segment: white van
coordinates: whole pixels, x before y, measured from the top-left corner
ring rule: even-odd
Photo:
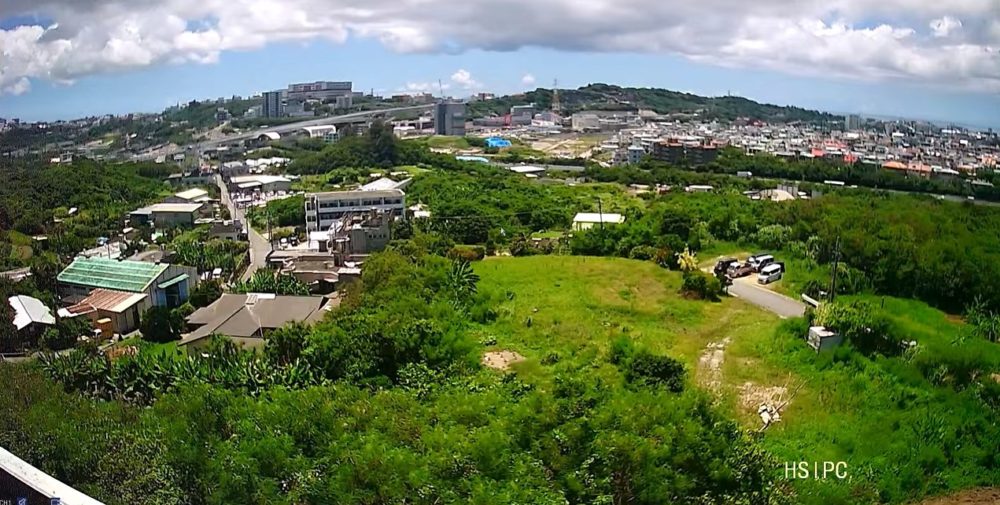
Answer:
[[[762,268],[774,262],[775,260],[773,255],[767,254],[752,256],[748,259],[748,262],[755,272],[760,272]]]
[[[781,279],[783,274],[783,268],[781,264],[772,263],[763,267],[758,274],[758,278],[757,279],[759,284],[768,284]]]

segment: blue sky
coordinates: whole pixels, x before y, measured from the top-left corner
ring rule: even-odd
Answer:
[[[577,87],[592,82],[664,88],[712,96],[729,92],[763,102],[794,105],[835,112],[852,112],[935,120],[984,127],[1000,128],[1000,93],[951,90],[937,82],[925,83],[916,79],[872,79],[843,76],[843,72],[831,71],[829,77],[802,77],[795,72],[714,65],[711,58],[692,59],[667,53],[601,52],[526,47],[510,51],[467,50],[460,52],[395,52],[371,38],[350,37],[343,43],[314,39],[304,42],[273,42],[256,49],[220,51],[217,63],[162,63],[75,76],[71,84],[31,77],[31,91],[18,95],[0,95],[0,117],[18,117],[24,120],[55,120],[107,113],[154,112],[178,102],[223,96],[250,95],[264,90],[281,88],[292,82],[323,80],[353,80],[356,90],[389,95],[403,91],[409,83],[427,85],[436,94],[438,78],[449,86],[445,93],[461,97],[480,90],[504,94],[540,87],[550,87],[557,77],[561,88]],[[478,84],[467,89],[450,79],[458,69],[465,69]],[[31,18],[0,21],[0,30],[34,22]],[[522,84],[522,77],[529,73],[536,79],[533,85]]]

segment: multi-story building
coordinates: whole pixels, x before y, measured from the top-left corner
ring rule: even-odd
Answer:
[[[441,102],[436,105],[435,110],[435,133],[438,135],[461,136],[465,136],[466,110],[466,104],[459,102]]]
[[[388,213],[392,215],[403,216],[405,211],[405,195],[403,191],[397,189],[371,191],[344,191],[307,194],[305,198],[306,231],[326,231],[335,223],[348,214],[369,212],[374,209]]]
[[[287,98],[290,100],[302,101],[309,100],[334,100],[340,97],[353,97],[352,82],[348,81],[341,82],[321,81],[311,83],[307,83],[289,84],[287,91]]]
[[[710,163],[716,159],[718,155],[718,150],[715,146],[697,145],[693,145],[677,142],[666,141],[653,144],[652,158],[674,165],[697,166],[701,166]]]
[[[260,117],[269,118],[281,117],[284,116],[284,106],[281,91],[271,91],[263,93],[263,100]]]
[[[861,117],[858,115],[851,114],[846,116],[845,117],[845,131],[852,131],[861,129],[862,122]]]
[[[645,149],[639,146],[630,146],[627,150],[627,159],[629,164],[637,164],[641,162],[646,153]]]

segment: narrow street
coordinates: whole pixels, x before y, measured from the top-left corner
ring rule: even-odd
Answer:
[[[272,250],[271,245],[267,239],[251,227],[243,211],[237,208],[235,204],[230,197],[228,190],[220,175],[216,175],[216,182],[219,188],[222,201],[229,209],[232,219],[239,220],[243,225],[249,240],[249,244],[250,264],[240,280],[246,281],[259,269],[266,267],[266,260],[268,255]]]

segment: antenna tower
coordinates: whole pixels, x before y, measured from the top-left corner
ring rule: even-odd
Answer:
[[[561,105],[559,95],[558,84],[558,80],[554,78],[553,87],[553,96],[551,110],[555,113],[561,113]]]

